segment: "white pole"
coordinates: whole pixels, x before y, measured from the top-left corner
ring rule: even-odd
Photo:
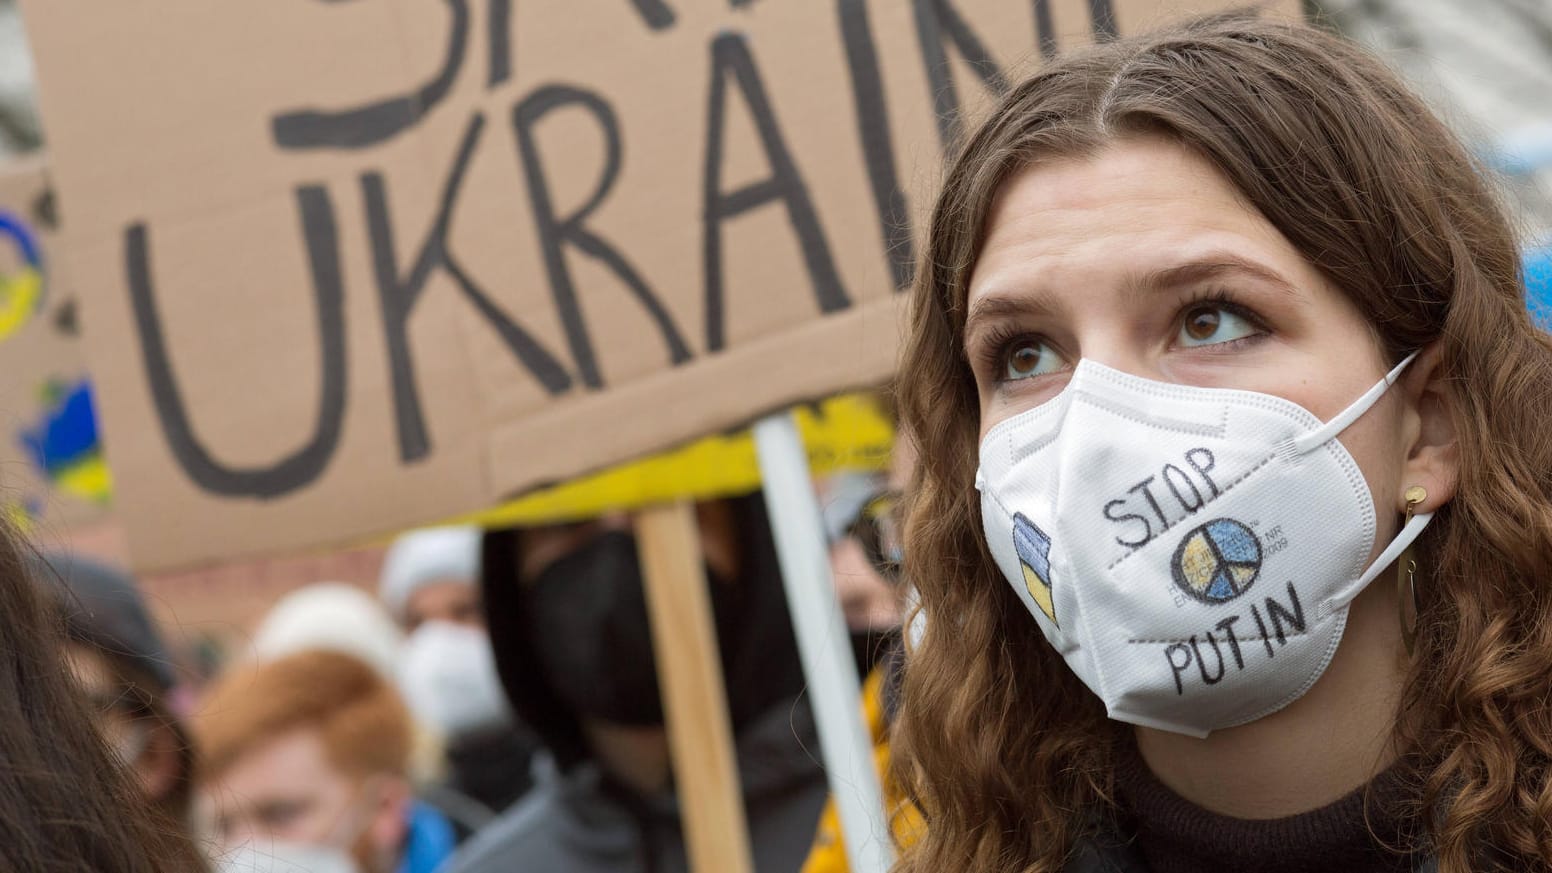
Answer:
[[[851,873],[885,873],[893,860],[883,805],[881,787],[860,705],[860,685],[834,586],[818,503],[812,486],[806,453],[792,415],[780,413],[758,421],[753,428],[764,490],[788,600],[831,791],[837,806]]]

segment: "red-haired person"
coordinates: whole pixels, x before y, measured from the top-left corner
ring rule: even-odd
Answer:
[[[280,858],[307,870],[360,873],[429,873],[453,851],[453,832],[446,820],[414,800],[408,775],[413,732],[409,713],[393,687],[365,662],[338,652],[310,650],[239,670],[221,679],[200,707],[194,724],[204,757],[200,793],[201,810],[219,845],[218,859],[236,871],[244,857]]]

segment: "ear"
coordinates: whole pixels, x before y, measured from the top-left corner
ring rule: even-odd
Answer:
[[[396,776],[377,776],[376,801],[369,811],[368,825],[364,832],[374,854],[381,858],[393,858],[398,856],[408,835],[410,814],[413,794],[407,780]]]
[[[1436,342],[1424,348],[1399,381],[1406,403],[1403,424],[1405,459],[1400,487],[1395,498],[1398,512],[1405,509],[1405,489],[1419,485],[1426,489],[1428,495],[1417,507],[1417,512],[1432,512],[1450,501],[1455,495],[1459,473],[1459,449],[1453,421],[1455,399],[1441,366],[1442,350],[1440,343]]]

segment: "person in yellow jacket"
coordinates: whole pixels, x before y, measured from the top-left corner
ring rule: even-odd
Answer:
[[[896,648],[869,675],[862,688],[862,707],[873,745],[874,761],[882,783],[885,807],[896,846],[908,846],[918,837],[925,823],[920,812],[911,804],[892,773],[890,761],[889,726],[894,707],[893,692],[901,663],[902,652]],[[815,841],[800,873],[850,873],[837,807],[833,797],[828,800],[820,817]]]

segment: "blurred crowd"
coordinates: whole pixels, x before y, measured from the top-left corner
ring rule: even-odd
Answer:
[[[74,554],[33,552],[21,543],[10,583],[37,599],[39,641],[46,649],[51,615],[64,628],[60,694],[83,702],[113,765],[98,767],[96,777],[125,776],[124,799],[155,836],[117,837],[150,846],[148,867],[134,866],[126,849],[103,870],[168,869],[334,873],[482,873],[486,871],[676,871],[690,868],[633,520],[624,512],[575,523],[523,528],[440,527],[405,533],[387,549],[378,580],[323,581],[294,590],[274,605],[196,690],[178,668],[132,575]],[[755,867],[759,871],[845,870],[839,824],[826,803],[826,780],[765,502],[755,494],[697,504],[696,515]],[[891,473],[843,473],[817,482],[837,595],[881,756],[907,592],[900,579],[900,539],[893,511],[907,457]]]

